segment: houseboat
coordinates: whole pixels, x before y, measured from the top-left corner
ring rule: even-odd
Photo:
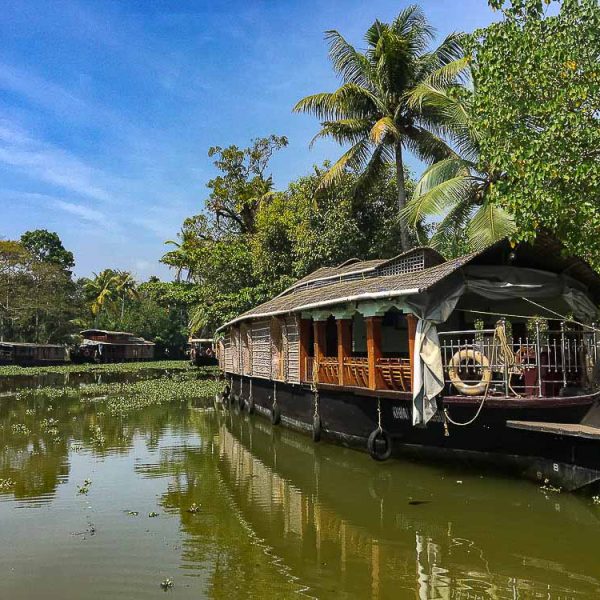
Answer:
[[[44,344],[13,342],[6,342],[2,341],[0,344],[0,364],[14,364],[22,366],[41,365],[58,365],[66,362],[67,358],[65,346],[56,344]]]
[[[510,244],[506,239],[484,250],[447,261],[432,248],[419,247],[388,260],[351,260],[335,267],[324,267],[301,279],[273,299],[233,319],[221,327],[218,352],[220,367],[229,385],[223,399],[251,412],[256,411],[278,423],[311,433],[315,441],[322,437],[368,450],[375,459],[383,461],[398,450],[446,456],[451,449],[465,458],[502,455],[512,457],[534,456],[572,464],[577,449],[600,440],[595,404],[600,396],[598,352],[597,306],[600,300],[600,275],[581,258],[565,255],[559,242],[541,234],[534,243]],[[576,459],[585,469],[600,469],[598,453],[586,447]],[[540,443],[538,423],[555,427]]]
[[[89,329],[80,332],[84,341],[71,352],[71,359],[75,362],[93,362],[102,363],[153,360],[155,344],[129,332],[109,331],[97,329]]]
[[[190,337],[188,341],[188,351],[191,365],[200,366],[217,365],[217,360],[213,340],[212,338],[198,338]]]

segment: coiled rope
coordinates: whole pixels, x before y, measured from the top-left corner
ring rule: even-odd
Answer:
[[[521,397],[512,387],[510,381],[512,376],[516,371],[516,363],[514,355],[507,340],[504,321],[498,321],[495,328],[492,344],[492,349],[491,364],[493,365],[496,358],[500,356],[508,373],[508,384],[509,388],[517,397]],[[444,408],[444,414],[446,421],[456,426],[468,426],[475,422],[479,416],[488,397],[490,388],[491,378],[486,383],[484,394],[477,410],[474,416],[466,422],[458,422],[453,420],[450,416],[447,408]],[[445,422],[446,434],[448,436],[447,425]]]

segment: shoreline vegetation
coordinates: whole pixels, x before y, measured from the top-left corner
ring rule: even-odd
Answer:
[[[154,361],[98,364],[94,363],[72,363],[63,365],[31,366],[5,365],[0,365],[0,377],[13,376],[32,376],[49,374],[92,373],[128,373],[149,370],[181,371],[194,370],[200,373],[204,368],[194,367],[190,365],[188,360],[160,360]],[[212,368],[208,367],[205,369],[209,370]]]

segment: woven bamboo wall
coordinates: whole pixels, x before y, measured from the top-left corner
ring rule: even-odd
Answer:
[[[258,377],[271,378],[271,347],[270,324],[270,320],[264,319],[251,322],[252,354],[252,374]]]
[[[287,356],[286,365],[287,367],[286,380],[292,383],[300,383],[300,332],[299,319],[294,315],[288,315],[285,320],[286,342],[286,352]]]
[[[241,346],[240,331],[238,327],[231,327],[231,341],[232,363],[232,372],[237,374],[241,374]]]
[[[252,375],[252,346],[251,329],[249,325],[244,323],[240,326],[241,348],[241,363],[242,373],[245,375]]]
[[[247,324],[242,324],[240,328],[232,327],[227,331],[223,339],[219,360],[220,367],[227,373],[244,374],[269,379],[281,379],[293,383],[300,383],[300,348],[299,319],[294,315],[289,315],[283,318],[277,318],[257,320]]]
[[[225,333],[223,340],[224,358],[224,368],[225,372],[229,373],[233,372],[233,357],[231,345],[231,329],[228,329]]]

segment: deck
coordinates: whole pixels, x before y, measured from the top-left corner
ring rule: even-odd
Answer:
[[[583,438],[587,439],[600,440],[600,428],[582,424],[559,423],[545,422],[515,421],[507,421],[507,427],[517,429],[576,438]]]

